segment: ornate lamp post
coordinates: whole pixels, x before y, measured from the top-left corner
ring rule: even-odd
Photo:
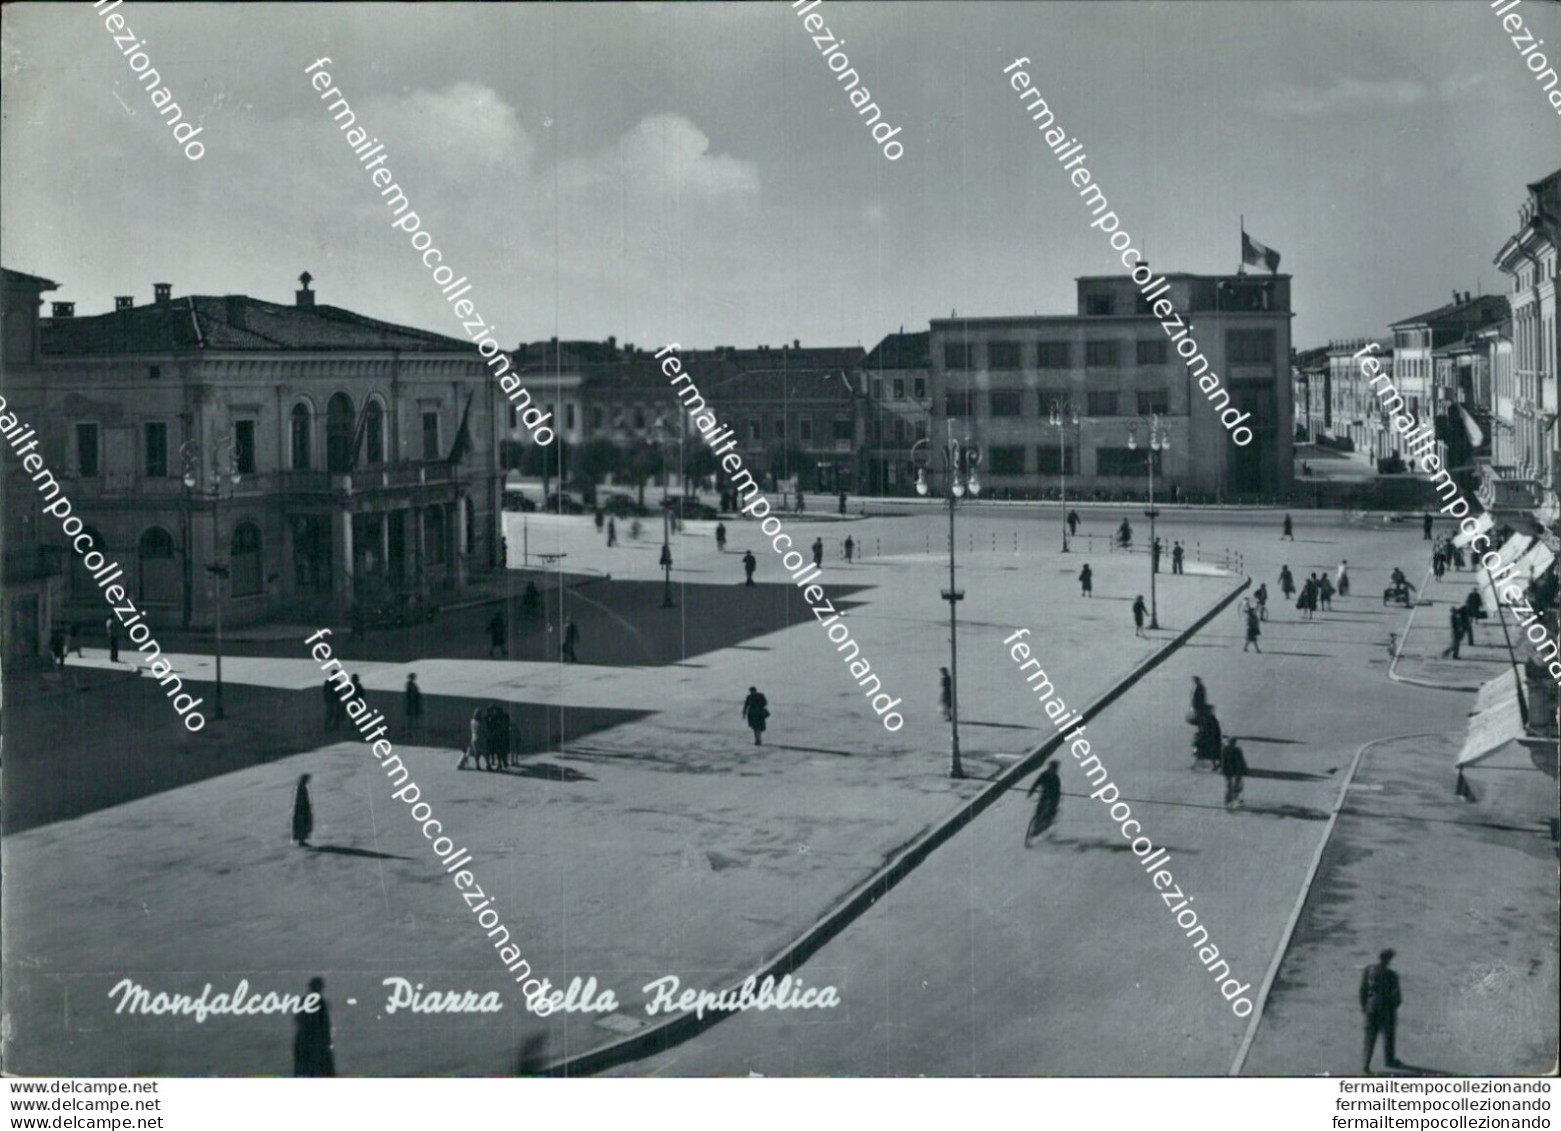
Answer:
[[[1158,414],[1152,414],[1146,425],[1146,461],[1149,476],[1148,507],[1144,513],[1150,521],[1151,607],[1151,628],[1158,629],[1156,588],[1155,519],[1159,513],[1154,504],[1154,477],[1155,463],[1159,453],[1169,451],[1169,440],[1168,433]],[[1138,446],[1137,435],[1141,421],[1129,425],[1128,445],[1130,450],[1136,450]]]
[[[205,449],[198,439],[187,441],[180,448],[183,465],[183,481],[192,500],[196,494],[209,494],[213,502],[213,553],[219,559],[205,567],[212,574],[215,593],[215,658],[216,676],[214,718],[224,719],[222,667],[222,617],[223,605],[222,580],[230,577],[230,568],[220,560],[220,513],[221,489],[226,479],[235,488],[241,480],[238,449],[233,434],[229,434],[213,443],[211,467],[204,477],[208,488],[203,492],[197,490],[205,463]]]
[[[957,602],[963,599],[965,593],[955,588],[955,505],[968,491],[972,498],[979,495],[981,487],[977,474],[980,452],[967,442],[963,445],[953,436],[953,420],[947,422],[948,438],[942,449],[949,523],[949,587],[940,594],[949,603],[951,663],[950,667],[951,779],[966,778],[961,762],[958,729],[957,671]],[[930,458],[930,440],[920,440],[912,448],[913,461],[917,464],[916,490],[919,495],[927,496],[930,490],[925,470]]]
[[[1079,418],[1076,406],[1071,401],[1064,399],[1053,399],[1051,405],[1049,423],[1058,429],[1059,449],[1059,473],[1061,477],[1062,510],[1062,552],[1069,552],[1066,494],[1066,463],[1065,432],[1068,425],[1078,426]]]

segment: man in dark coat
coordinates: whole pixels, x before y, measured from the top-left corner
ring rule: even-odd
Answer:
[[[1370,1075],[1370,1063],[1379,1033],[1384,1037],[1387,1067],[1402,1067],[1396,1056],[1396,1012],[1402,1002],[1398,976],[1388,967],[1396,952],[1391,949],[1383,949],[1379,955],[1379,963],[1367,966],[1363,971],[1359,991],[1359,1002],[1365,1018],[1363,1074]]]
[[[1132,607],[1132,613],[1135,625],[1135,635],[1139,637],[1145,637],[1144,626],[1147,610],[1147,606],[1142,595],[1137,595]]]
[[[755,745],[762,745],[762,735],[766,729],[766,724],[769,713],[765,696],[758,692],[756,687],[751,686],[742,707],[742,716],[753,731]]]
[[[718,522],[715,532],[715,536],[718,552],[724,553],[727,539],[727,531],[724,522]]]
[[[1245,611],[1246,630],[1243,651],[1246,652],[1251,647],[1261,654],[1261,649],[1258,643],[1258,638],[1261,632],[1257,607],[1249,604]]]
[[[1283,530],[1281,536],[1281,540],[1288,539],[1294,541],[1293,526],[1292,518],[1289,514],[1285,514],[1283,522]]]
[[[1282,568],[1279,578],[1279,584],[1282,592],[1288,601],[1296,591],[1293,575],[1286,563]]]
[[[750,587],[754,585],[753,580],[757,564],[756,560],[751,550],[746,550],[742,559],[742,563],[746,578],[745,585]]]
[[[1066,520],[1069,530],[1070,536],[1076,536],[1076,531],[1080,521],[1076,510],[1069,510]]]
[[[815,566],[821,568],[824,551],[824,545],[821,537],[818,537],[812,545],[811,549]]]
[[[109,646],[111,662],[119,663],[119,640],[117,630],[117,621],[113,616],[106,620],[106,628]]]
[[[1200,715],[1208,709],[1208,697],[1206,688],[1200,676],[1192,676],[1194,687],[1191,698],[1191,711],[1195,717]]]
[[[1091,566],[1086,562],[1081,568],[1079,576],[1081,587],[1081,594],[1085,597],[1092,597],[1093,577]]]
[[[312,806],[307,783],[311,780],[309,774],[302,774],[296,786],[292,818],[292,840],[295,845],[307,847],[309,838],[312,833],[313,825]]]
[[[1183,545],[1178,541],[1173,544],[1172,555],[1172,573],[1179,575],[1184,573],[1183,567],[1185,552]]]
[[[844,541],[843,547],[845,560],[847,564],[851,564],[853,560],[855,543],[853,538],[848,535]]]
[[[1471,647],[1475,645],[1473,630],[1475,622],[1485,617],[1485,606],[1478,589],[1472,589],[1464,602],[1465,620],[1464,628],[1468,643]]]
[[[338,726],[341,707],[340,701],[337,695],[331,678],[327,677],[324,681],[323,692],[325,711],[324,727],[328,730],[334,730]]]
[[[1238,807],[1242,804],[1241,799],[1247,768],[1247,764],[1243,752],[1233,737],[1224,738],[1224,746],[1221,754],[1220,768],[1226,783],[1226,787],[1224,803],[1227,809]]]
[[[332,1035],[329,1013],[323,997],[324,979],[316,977],[309,981],[309,993],[319,995],[318,1008],[309,1012],[300,1012],[295,1015],[294,1076],[326,1077],[335,1075]]]
[[[1454,605],[1450,613],[1450,625],[1452,636],[1452,641],[1449,647],[1440,654],[1442,658],[1447,658],[1450,654],[1452,659],[1460,659],[1460,647],[1465,631],[1466,612],[1463,607]]]
[[[843,490],[838,493],[838,513],[844,516],[847,512],[847,493]]]
[[[1035,836],[1049,829],[1054,822],[1060,808],[1061,788],[1057,762],[1054,758],[1048,762],[1027,792],[1026,797],[1039,792],[1039,798],[1027,832],[1026,843]]]
[[[1432,540],[1433,519],[1431,514],[1427,512],[1423,517],[1423,540]]]
[[[409,673],[405,687],[404,696],[404,709],[405,726],[408,731],[414,730],[421,725],[423,711],[422,694],[416,680],[416,673]]]
[[[577,662],[576,653],[576,648],[579,638],[579,630],[571,618],[566,619],[562,634],[562,658],[564,662],[571,663]]]

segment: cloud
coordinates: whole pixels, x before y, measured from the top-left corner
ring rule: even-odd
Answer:
[[[1314,117],[1339,112],[1350,112],[1362,109],[1400,109],[1416,105],[1426,100],[1431,93],[1424,83],[1414,80],[1365,80],[1347,77],[1336,79],[1328,88],[1311,88],[1287,84],[1264,91],[1257,98],[1259,108],[1273,115],[1296,117]]]
[[[640,193],[664,196],[692,194],[707,198],[756,199],[759,187],[757,169],[752,163],[728,156],[710,156],[710,139],[684,116],[672,114],[648,116],[606,150],[585,157],[559,162],[560,185],[580,191],[605,185],[632,186]]]

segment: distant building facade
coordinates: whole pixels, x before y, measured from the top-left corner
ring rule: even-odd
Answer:
[[[1158,457],[1157,491],[1174,489],[1209,498],[1274,496],[1293,485],[1294,425],[1290,335],[1290,276],[1169,274],[1166,298],[1193,329],[1191,334],[1237,411],[1249,414],[1254,440],[1244,447],[1236,444],[1129,275],[1078,279],[1078,311],[1070,315],[941,319],[932,321],[933,438],[943,435],[946,420],[954,419],[956,435],[981,447],[983,479],[996,491],[1037,492],[1058,487],[1065,472],[1069,491],[1114,493],[1143,491],[1149,471],[1144,444],[1149,416],[1158,415],[1170,439],[1170,450]],[[1081,424],[1067,429],[1060,457],[1058,438],[1048,423],[1054,403],[1075,408]],[[1136,423],[1138,449],[1128,445]]]
[[[928,439],[933,411],[930,341],[930,331],[907,333],[903,331],[888,335],[864,358],[865,388],[861,489],[868,494],[901,495],[914,493],[915,475],[914,450],[918,442]]]

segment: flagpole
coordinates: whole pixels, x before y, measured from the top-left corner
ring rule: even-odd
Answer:
[[[1240,257],[1240,263],[1238,267],[1238,275],[1244,275],[1246,246],[1244,227],[1244,214],[1240,214],[1240,225],[1242,238],[1241,242]]]

